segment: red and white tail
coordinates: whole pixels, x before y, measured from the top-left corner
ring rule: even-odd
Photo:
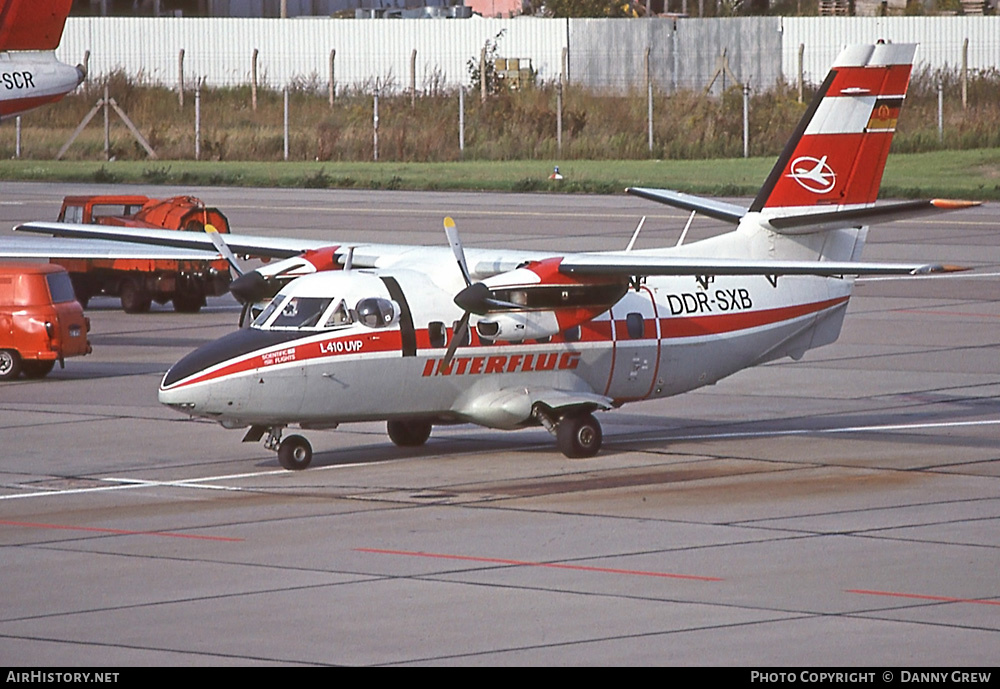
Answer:
[[[55,50],[60,42],[65,23],[72,5],[72,0],[51,0],[44,2],[37,0],[0,0],[0,51]]]
[[[900,109],[907,90],[916,44],[879,44],[849,46],[843,50],[810,105],[749,210],[771,215],[766,211],[781,209],[780,216],[791,210],[802,213],[864,207],[876,202],[883,172]]]

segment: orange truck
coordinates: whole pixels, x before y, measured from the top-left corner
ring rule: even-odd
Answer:
[[[126,313],[142,313],[148,311],[153,301],[163,304],[171,300],[177,312],[195,313],[204,305],[206,297],[225,294],[232,279],[225,259],[207,260],[126,259],[77,259],[54,257],[50,261],[62,266],[69,272],[78,301],[85,307],[94,295],[118,296]],[[229,233],[228,219],[217,209],[205,206],[199,198],[186,196],[158,199],[132,195],[65,196],[58,220],[65,222],[202,232],[210,225],[218,232]]]
[[[70,277],[64,269],[56,265],[41,263],[27,264],[0,264],[0,381],[13,380],[23,373],[27,378],[42,378],[51,371],[56,361],[62,366],[66,357],[90,354],[91,347],[88,337],[90,323],[76,299]]]

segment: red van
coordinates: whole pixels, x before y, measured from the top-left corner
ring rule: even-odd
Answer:
[[[48,374],[57,359],[62,367],[65,357],[89,354],[92,350],[88,337],[90,323],[75,297],[70,276],[64,268],[53,264],[0,264],[0,380],[13,380],[23,372],[28,378],[41,378]]]

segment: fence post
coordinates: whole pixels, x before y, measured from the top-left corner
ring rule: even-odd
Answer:
[[[464,109],[465,91],[464,86],[459,86],[459,140],[460,156],[464,158],[465,119],[464,118]]]
[[[110,161],[110,129],[109,106],[109,94],[107,82],[105,82],[103,93],[104,93],[103,104],[104,130],[104,151],[106,160]]]
[[[201,118],[201,96],[200,94],[201,86],[200,81],[196,83],[196,88],[194,96],[195,118],[195,161],[200,160]]]
[[[803,103],[804,79],[804,44],[800,43],[798,49],[797,79],[798,95],[798,102]]]
[[[963,42],[962,53],[962,69],[961,78],[962,102],[963,110],[967,109],[968,91],[968,51],[969,41],[966,37]]]
[[[21,134],[21,128],[22,120],[20,114],[16,118],[16,137],[15,154],[15,158],[20,159],[21,157],[21,141],[22,143]]]
[[[486,49],[484,45],[481,51],[480,62],[480,90],[481,102],[485,103],[487,96],[487,81],[486,58]]]
[[[417,50],[413,49],[411,53],[410,68],[410,85],[411,109],[415,109],[415,74]]]
[[[938,108],[938,133],[939,143],[943,143],[943,79],[939,75],[937,82]]]
[[[373,160],[377,162],[378,160],[378,141],[379,119],[379,87],[376,85],[374,96],[373,121]]]
[[[257,109],[258,70],[258,60],[259,50],[255,48],[252,55],[252,74],[251,93],[252,109],[255,113]]]
[[[178,60],[178,90],[179,108],[183,109],[184,101],[184,61],[185,51],[182,47],[179,51]]]
[[[562,151],[563,117],[563,85],[560,81],[557,85],[557,149],[560,155]]]
[[[329,57],[329,104],[331,108],[334,106],[335,96],[335,61],[336,51],[335,49],[331,49]]]
[[[286,162],[289,158],[289,91],[286,85],[283,90],[283,125],[284,147],[284,159]]]
[[[645,70],[647,93],[647,117],[648,139],[648,151],[652,155],[653,147],[653,91],[650,58],[650,47],[645,48]]]
[[[749,102],[750,90],[749,81],[743,86],[743,158],[749,158]]]

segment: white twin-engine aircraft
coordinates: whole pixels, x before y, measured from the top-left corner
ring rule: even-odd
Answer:
[[[451,218],[443,220],[450,248],[368,244],[319,247],[308,241],[228,235],[223,243],[219,235],[36,223],[17,228],[42,233],[163,244],[181,251],[205,247],[228,256],[243,254],[286,258],[235,279],[231,291],[247,306],[274,296],[250,324],[192,352],[169,369],[161,383],[159,401],[183,413],[214,420],[228,428],[249,428],[243,441],[264,440],[287,469],[304,469],[312,459],[311,445],[300,435],[281,436],[286,426],[320,430],[348,422],[386,420],[391,440],[401,446],[423,445],[435,424],[472,423],[505,430],[540,425],[555,435],[558,448],[569,457],[593,457],[602,445],[602,430],[593,413],[631,402],[674,395],[714,382],[744,368],[788,356],[837,340],[856,275],[925,273],[954,270],[945,266],[858,262],[869,224],[967,207],[971,202],[936,200],[874,205],[916,46],[880,43],[844,49],[750,208],[666,190],[634,188],[629,193],[733,223],[736,230],[700,241],[662,249],[589,253],[463,249]]]
[[[16,116],[26,111],[59,100],[82,82],[87,73],[82,65],[71,66],[58,61],[53,52],[59,45],[66,20],[73,0],[0,0],[0,120]]]

